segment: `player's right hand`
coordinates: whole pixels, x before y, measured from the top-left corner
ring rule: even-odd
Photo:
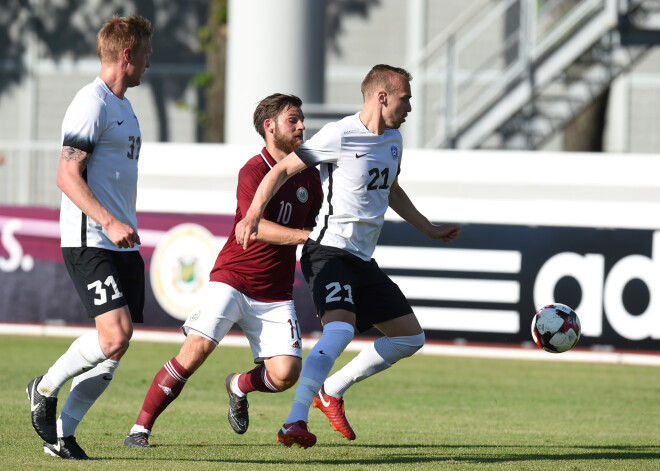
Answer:
[[[118,221],[115,221],[107,227],[108,236],[113,243],[115,245],[119,248],[133,248],[136,244],[140,246],[141,242],[139,236],[135,230],[131,226]]]
[[[248,215],[243,219],[236,224],[235,231],[235,235],[237,244],[242,245],[244,250],[248,248],[249,242],[257,239],[259,219],[255,218],[252,218]]]

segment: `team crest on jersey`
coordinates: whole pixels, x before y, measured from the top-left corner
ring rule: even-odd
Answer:
[[[393,160],[397,160],[398,158],[398,152],[399,154],[398,148],[394,145],[392,145],[391,148],[391,153]]]
[[[297,199],[302,203],[304,203],[308,201],[309,196],[308,191],[307,189],[303,187],[299,187],[296,192]]]

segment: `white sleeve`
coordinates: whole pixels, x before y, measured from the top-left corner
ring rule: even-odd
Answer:
[[[333,122],[325,125],[311,138],[295,150],[296,155],[308,166],[312,166],[328,162],[333,163],[337,161],[339,157],[341,149],[341,132],[337,123]]]
[[[105,108],[102,102],[92,95],[79,93],[69,105],[62,123],[62,146],[70,146],[92,154],[98,140],[101,132],[105,125]]]

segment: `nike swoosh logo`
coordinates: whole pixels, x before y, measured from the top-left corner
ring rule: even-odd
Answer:
[[[318,392],[321,401],[324,407],[329,407],[331,403],[328,399],[327,403],[324,398],[324,395],[323,395],[320,390],[319,393]]]
[[[35,396],[36,385],[34,383],[32,386],[32,393],[31,396],[30,394],[31,412],[33,412],[38,408],[38,404],[36,404],[32,401]]]
[[[51,444],[51,445],[55,451],[60,452],[61,450],[61,444],[59,439],[58,439],[56,444]]]
[[[368,155],[368,153],[361,154],[357,154],[356,152],[355,156],[356,158],[360,158],[364,156]]]
[[[124,120],[120,121],[118,119],[117,124],[119,126],[121,126],[123,124]]]

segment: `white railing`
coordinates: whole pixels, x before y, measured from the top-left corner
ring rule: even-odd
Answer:
[[[424,147],[454,147],[456,134],[469,123],[480,117],[494,102],[521,80],[525,80],[532,65],[550,53],[597,13],[608,12],[603,17],[612,27],[616,24],[617,0],[476,0],[441,33],[429,41],[426,47],[405,66],[410,69],[423,70],[422,79],[429,84],[433,76],[445,86],[439,100],[428,105],[438,110],[436,134],[424,140]],[[511,13],[518,5],[518,14]]]
[[[60,152],[60,144],[56,142],[38,142],[0,141],[0,205],[30,205],[50,207],[59,207],[61,196],[60,191],[56,184],[56,178]]]

